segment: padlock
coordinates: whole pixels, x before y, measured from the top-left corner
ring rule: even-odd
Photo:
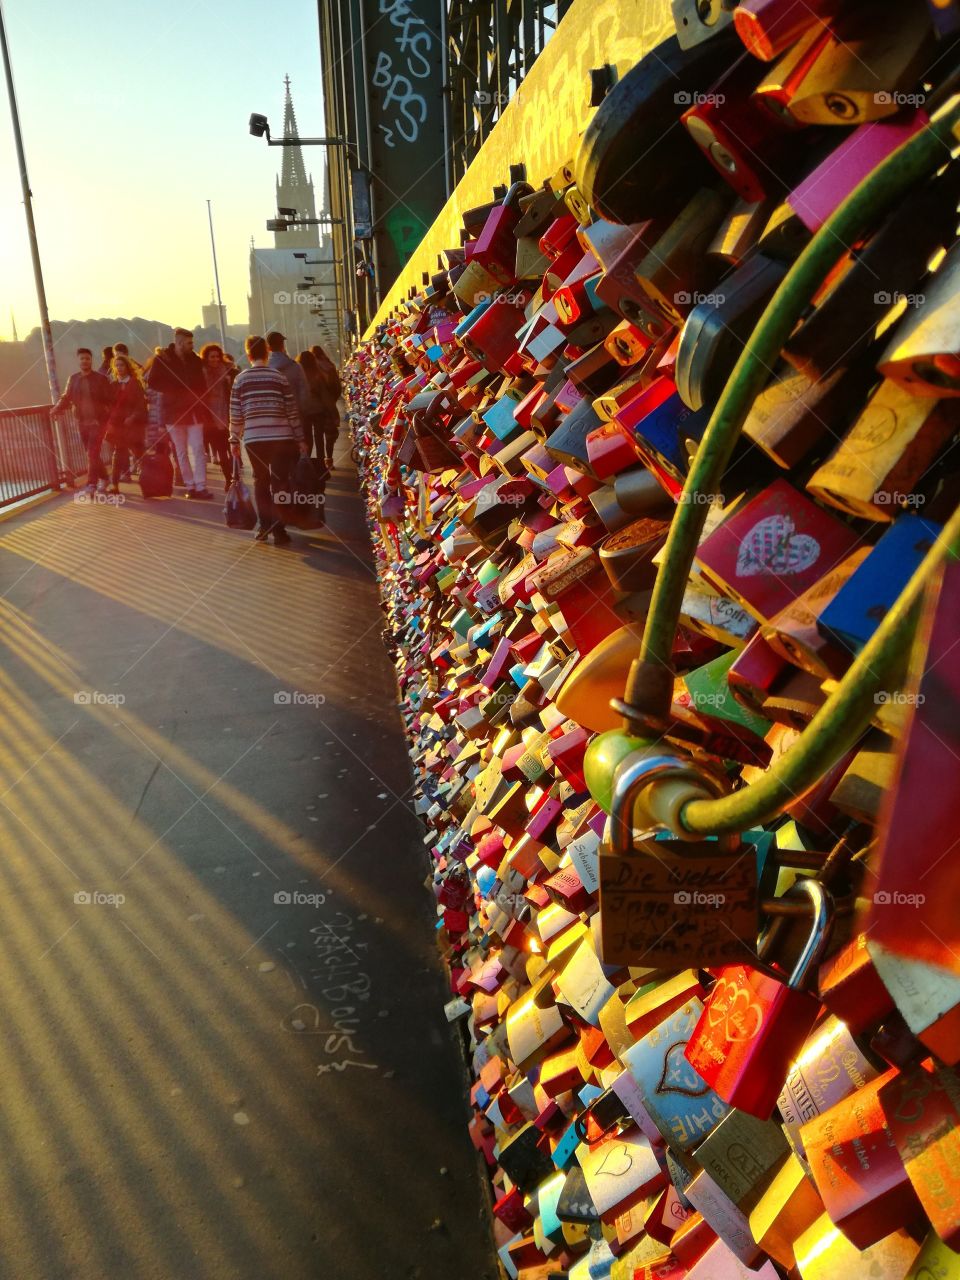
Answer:
[[[688,408],[697,410],[717,399],[758,319],[786,273],[785,264],[756,253],[716,286],[716,292],[703,298],[694,295],[695,305],[687,317],[680,336],[675,375],[678,392]]]
[[[790,186],[802,167],[802,151],[789,118],[775,116],[755,100],[753,92],[761,78],[755,60],[748,54],[744,54],[726,68],[706,92],[696,96],[681,118],[684,127],[711,164],[742,200],[753,202],[779,197]]]
[[[960,1154],[960,1083],[954,1070],[927,1060],[895,1076],[880,1090],[880,1104],[911,1183],[938,1237],[952,1250],[960,1248],[960,1198],[957,1193],[957,1171]]]
[[[767,621],[820,578],[821,574],[855,549],[860,540],[858,535],[794,490],[785,480],[778,480],[750,501],[742,505],[699,544],[695,558],[705,576],[762,622]]]
[[[960,426],[960,406],[953,398],[941,401],[917,397],[909,388],[889,379],[881,384],[831,456],[815,471],[808,482],[808,491],[820,500],[847,513],[873,520],[891,520],[905,507],[917,507],[923,503],[916,486]]]
[[[916,307],[922,279],[930,259],[953,242],[956,226],[956,208],[960,195],[960,165],[950,163],[942,174],[910,193],[892,211],[863,248],[858,250],[847,270],[787,342],[783,355],[794,367],[818,382],[839,365],[849,365],[873,345],[875,331],[896,304],[907,301]],[[836,339],[838,325],[843,325],[849,339],[838,345]],[[843,421],[828,414],[829,421]]]
[[[758,1198],[770,1172],[788,1155],[790,1149],[781,1127],[772,1121],[759,1119],[739,1110],[732,1110],[694,1151],[694,1158],[733,1204],[743,1212],[748,1212]],[[691,1201],[698,1209],[697,1200],[691,1196]]]
[[[718,271],[705,261],[705,252],[731,203],[723,192],[704,186],[692,197],[642,258],[635,270],[636,280],[648,300],[646,310],[633,306],[629,298],[620,299],[621,312],[655,341],[664,336],[662,327],[657,331],[646,319],[647,312],[657,315],[669,326],[680,325],[698,301],[698,295],[710,288]]]
[[[840,12],[846,0],[740,0],[734,14],[735,29],[748,51],[761,60],[770,61],[798,40],[806,31]]]
[[[823,1203],[811,1183],[800,1160],[792,1152],[785,1156],[749,1214],[749,1225],[753,1237],[764,1252],[788,1270],[795,1266],[794,1242],[824,1214]]]
[[[874,5],[871,10],[847,13],[821,30],[814,28],[783,60],[791,65],[788,89],[779,104],[799,123],[809,125],[856,125],[894,115],[907,101],[922,101],[924,94],[909,95],[936,57],[925,0],[898,0]],[[771,74],[774,79],[781,74],[779,65]]]
[[[701,184],[708,167],[692,143],[687,149],[666,122],[678,118],[683,107],[694,101],[694,95],[705,92],[726,66],[738,41],[728,29],[689,50],[682,50],[674,36],[658,45],[620,79],[605,97],[587,127],[575,163],[577,186],[594,210],[604,219],[625,224],[673,213]]]
[[[924,1220],[922,1210],[880,1106],[880,1094],[898,1073],[892,1068],[861,1087],[857,1092],[802,1126],[800,1135],[812,1177],[832,1222],[857,1249],[864,1250],[882,1240],[895,1222],[911,1229]]]
[[[767,1118],[775,1104],[793,1060],[813,1026],[821,1003],[801,989],[823,954],[830,937],[833,920],[833,903],[828,891],[815,880],[801,880],[795,888],[810,899],[814,916],[808,943],[787,982],[741,965],[722,970],[684,1053],[688,1061],[725,1102],[760,1118]]]
[[[922,282],[921,304],[908,310],[894,330],[888,346],[880,358],[879,371],[884,377],[894,380],[911,395],[927,397],[960,396],[960,343],[957,339],[957,283],[960,278],[960,248],[954,245],[934,273]]]
[[[671,11],[681,49],[688,49],[710,38],[732,22],[736,0],[672,0]]]

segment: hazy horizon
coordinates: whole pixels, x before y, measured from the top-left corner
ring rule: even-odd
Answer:
[[[64,322],[138,316],[191,328],[201,322],[201,306],[210,302],[213,274],[206,200],[212,199],[223,302],[229,324],[246,323],[250,236],[260,248],[274,243],[264,224],[274,213],[274,184],[283,152],[249,136],[246,123],[252,110],[264,113],[279,133],[283,117],[284,75],[290,74],[299,128],[306,135],[324,132],[316,0],[285,0],[273,10],[241,0],[226,11],[189,3],[152,13],[135,13],[115,0],[93,7],[61,0],[3,0],[51,319]],[[12,339],[11,311],[21,340],[39,321],[6,91],[0,91],[0,338]],[[314,147],[303,153],[322,204],[323,149]]]

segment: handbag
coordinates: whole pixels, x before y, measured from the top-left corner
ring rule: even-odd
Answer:
[[[159,443],[144,454],[140,461],[138,480],[143,498],[171,497],[173,492],[174,473],[172,461],[166,450],[160,451]]]
[[[249,530],[256,526],[258,517],[248,488],[240,476],[240,460],[234,456],[231,482],[225,497],[223,510],[225,522],[228,527]]]

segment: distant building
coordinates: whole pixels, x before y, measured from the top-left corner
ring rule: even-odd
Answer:
[[[220,319],[216,302],[211,298],[211,302],[202,306],[202,328],[220,330]],[[221,307],[223,328],[226,333],[230,330],[227,321],[227,309],[225,304]]]
[[[328,261],[333,257],[329,233],[322,227],[311,225],[283,232],[274,232],[274,248],[258,248],[251,239],[249,266],[251,282],[248,297],[249,330],[253,333],[265,334],[272,330],[280,330],[288,338],[288,350],[293,354],[318,342],[335,356],[336,332],[336,307],[332,268]],[[298,218],[317,219],[316,198],[313,181],[306,171],[301,146],[290,146],[282,149],[282,170],[276,185],[276,208],[296,209]],[[284,139],[299,136],[288,76],[285,81]]]

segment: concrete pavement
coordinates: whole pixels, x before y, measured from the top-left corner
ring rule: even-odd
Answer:
[[[122,507],[80,505],[65,495],[0,525],[0,1072],[0,1279],[123,1278],[127,1280],[493,1280],[495,1275],[457,1048],[442,1013],[446,990],[433,943],[421,831],[408,806],[411,782],[353,469],[334,473],[328,493],[329,532],[298,536],[293,550],[262,546],[223,526],[218,503],[144,502],[132,485]]]

